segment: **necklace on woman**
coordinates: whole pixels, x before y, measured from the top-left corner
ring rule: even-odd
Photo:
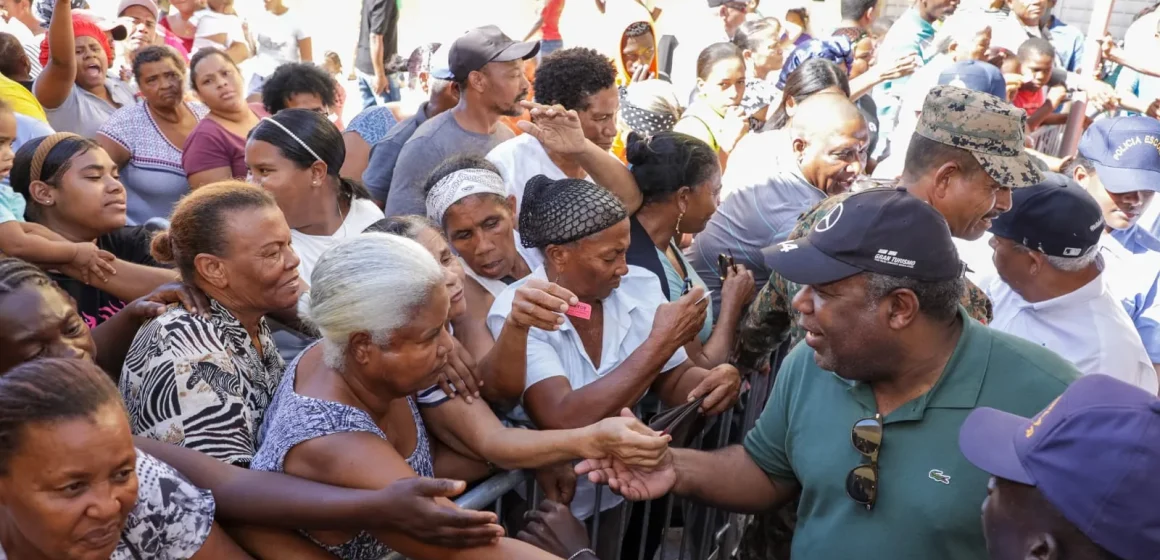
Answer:
[[[341,207],[341,199],[338,206],[338,213],[340,221],[340,229],[335,233],[340,239],[345,238],[345,233],[346,229],[345,218],[349,213],[350,209],[349,208],[345,216]],[[353,195],[350,198],[350,203],[351,209],[353,206]]]

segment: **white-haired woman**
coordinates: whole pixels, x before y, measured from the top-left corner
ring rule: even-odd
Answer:
[[[376,489],[398,479],[416,476],[436,476],[432,447],[424,420],[450,449],[440,449],[439,457],[454,458],[454,452],[511,469],[558,463],[578,456],[603,455],[633,446],[642,454],[664,447],[665,440],[627,417],[577,430],[542,432],[502,428],[494,417],[481,414],[482,401],[448,400],[435,415],[422,414],[412,395],[434,385],[452,342],[445,327],[451,304],[444,271],[424,246],[399,236],[371,233],[345,240],[326,252],[317,263],[311,278],[312,291],[308,314],[323,337],[291,363],[270,407],[253,469],[283,472],[344,487]],[[487,547],[456,550],[433,547],[393,533],[309,532],[307,536],[340,559],[379,559],[393,549],[415,559],[551,558],[550,554],[504,538]]]

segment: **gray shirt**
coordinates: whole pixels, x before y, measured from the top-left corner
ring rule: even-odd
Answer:
[[[74,83],[68,96],[60,106],[55,108],[44,107],[49,124],[58,132],[71,132],[87,138],[94,138],[98,131],[118,108],[102,99],[78,87]],[[134,93],[125,83],[118,80],[106,79],[105,84],[112,100],[122,107],[135,105]]]
[[[428,120],[427,111],[430,102],[423,102],[414,115],[398,123],[390,129],[382,139],[373,145],[369,157],[367,166],[362,177],[362,181],[374,199],[381,202],[387,199],[395,169],[401,150],[408,140],[414,135],[418,128]]]
[[[764,182],[748,184],[733,190],[723,201],[703,231],[695,236],[694,244],[686,251],[687,258],[712,294],[714,309],[719,311],[721,284],[718,267],[718,255],[731,253],[737,264],[741,264],[753,272],[757,286],[765,286],[771,273],[760,252],[765,248],[785,240],[801,214],[825,198],[825,194],[810,184],[802,177],[798,168],[794,166],[774,173]]]
[[[390,216],[413,214],[426,215],[424,184],[431,172],[448,157],[455,155],[473,155],[484,156],[496,146],[515,135],[505,126],[499,123],[491,134],[480,134],[468,131],[461,127],[454,117],[454,111],[447,111],[430,119],[418,128],[399,153],[386,202],[385,215]]]

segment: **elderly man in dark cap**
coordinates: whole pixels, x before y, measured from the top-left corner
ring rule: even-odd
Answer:
[[[1015,192],[1012,210],[993,221],[990,240],[996,272],[980,280],[980,287],[993,299],[995,319],[991,327],[1033,342],[1066,358],[1085,374],[1104,373],[1138,386],[1155,395],[1160,387],[1160,382],[1130,317],[1106,281],[1098,248],[1105,222],[1099,204],[1079,185],[1063,175],[1050,173],[1043,183]]]

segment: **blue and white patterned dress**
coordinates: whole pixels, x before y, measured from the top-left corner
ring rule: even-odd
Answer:
[[[380,142],[386,135],[389,130],[396,125],[397,121],[389,108],[385,106],[377,106],[362,111],[351,120],[344,131],[357,133],[368,144],[372,146]]]
[[[345,404],[303,396],[294,391],[297,366],[302,357],[317,341],[297,356],[287,369],[267,411],[265,422],[259,435],[259,448],[250,467],[254,470],[284,472],[285,455],[298,444],[314,439],[339,433],[368,432],[386,440],[386,436],[366,411]],[[379,560],[392,551],[368,532],[362,532],[342,545],[327,545],[319,542],[303,531],[305,536],[332,554],[343,560]],[[407,401],[416,425],[417,439],[415,450],[405,461],[420,476],[433,478],[434,472],[428,437],[414,399],[408,396]]]

